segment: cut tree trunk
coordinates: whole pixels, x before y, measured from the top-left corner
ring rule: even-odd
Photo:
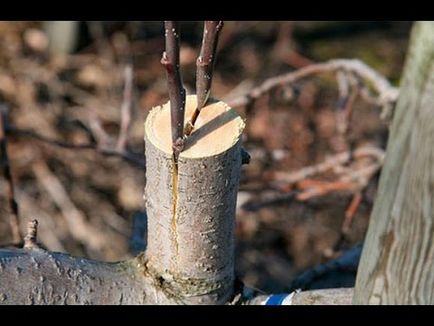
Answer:
[[[377,197],[374,205],[357,276],[354,299],[354,304],[434,304],[434,145],[434,22],[417,22],[413,29],[399,97],[392,124],[387,148],[385,164],[382,170]]]
[[[148,270],[158,278],[162,288],[169,295],[181,297],[184,303],[225,303],[233,293],[234,275],[234,234],[236,202],[241,169],[241,135],[244,128],[244,122],[238,114],[224,103],[215,101],[203,108],[192,133],[186,138],[184,151],[180,155],[176,165],[173,158],[170,134],[170,104],[155,108],[149,113],[145,126],[146,164],[146,175],[147,181],[145,195],[148,218],[148,236],[146,257]],[[196,96],[192,95],[186,98],[186,117],[191,116],[196,108]]]

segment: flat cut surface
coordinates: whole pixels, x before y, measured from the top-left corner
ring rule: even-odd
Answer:
[[[214,101],[203,108],[195,124],[195,128],[189,137],[186,139],[184,151],[180,153],[180,157],[189,158],[198,158],[211,156],[219,154],[231,147],[234,143],[238,141],[240,134],[244,128],[245,124],[243,120],[235,110],[229,107],[226,103],[219,101]],[[153,145],[170,155],[172,153],[170,123],[170,101],[162,106],[153,108],[146,121],[145,131]],[[186,97],[185,124],[189,121],[196,107],[197,101],[195,95],[190,95]]]

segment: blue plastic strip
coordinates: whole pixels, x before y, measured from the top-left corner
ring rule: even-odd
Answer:
[[[277,294],[275,295],[271,295],[267,300],[265,304],[266,305],[281,305],[285,298],[287,298],[289,294]]]

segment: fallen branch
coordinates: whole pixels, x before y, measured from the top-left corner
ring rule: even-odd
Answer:
[[[298,188],[302,189],[302,191],[296,195],[296,199],[300,201],[305,201],[314,197],[324,196],[325,195],[333,192],[348,191],[354,191],[357,186],[350,182],[339,181],[335,181],[329,182],[314,180],[307,179],[302,181],[297,184]]]
[[[21,129],[14,127],[16,126],[8,125],[6,127],[6,133],[15,135],[20,136],[29,137],[41,142],[49,144],[55,146],[67,149],[80,150],[94,150],[99,153],[105,156],[113,156],[120,157],[125,160],[141,168],[143,168],[145,164],[144,160],[140,154],[131,152],[126,149],[122,150],[115,148],[103,146],[99,143],[77,144],[73,144],[50,138],[39,134],[31,130]]]
[[[348,151],[336,154],[327,158],[321,163],[305,167],[299,170],[292,172],[274,172],[274,178],[279,183],[284,183],[293,184],[322,173],[333,170],[339,174],[339,170],[341,166],[348,163],[352,159],[358,159],[364,157],[373,157],[378,162],[382,164],[385,155],[382,149],[372,146],[364,146],[358,148],[353,151]],[[343,179],[348,182],[349,177]],[[349,175],[354,175],[354,173]]]
[[[391,85],[386,78],[361,61],[354,59],[336,59],[323,63],[313,64],[283,75],[267,79],[260,85],[243,95],[226,101],[231,107],[235,107],[244,106],[259,98],[266,93],[277,87],[293,83],[302,79],[316,74],[343,71],[350,72],[365,81],[378,93],[377,102],[385,110],[389,110],[391,105],[396,102],[399,90]]]

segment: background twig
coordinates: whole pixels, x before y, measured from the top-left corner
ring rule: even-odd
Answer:
[[[244,106],[257,99],[266,93],[279,86],[292,83],[312,75],[328,72],[341,71],[348,71],[359,77],[369,83],[370,85],[378,94],[377,104],[383,107],[382,117],[388,114],[391,104],[397,100],[399,90],[391,85],[386,78],[361,61],[354,59],[334,59],[323,63],[313,64],[283,75],[270,78],[244,95],[231,99],[226,102],[232,107]],[[366,91],[363,93],[366,95]]]
[[[19,136],[23,136],[35,139],[42,142],[55,146],[60,147],[67,149],[80,150],[94,150],[103,155],[108,156],[115,156],[120,157],[125,160],[139,167],[144,168],[144,160],[140,154],[131,152],[127,150],[123,149],[111,148],[106,146],[102,146],[99,142],[94,143],[78,144],[73,144],[50,138],[39,134],[31,130],[23,129],[16,128],[15,126],[9,125],[6,128],[6,133],[10,133]]]
[[[133,72],[132,65],[128,64],[125,69],[124,75],[125,81],[123,96],[123,100],[121,108],[121,119],[120,130],[117,143],[116,148],[119,152],[125,151],[127,143],[128,135],[129,130],[131,126],[131,114],[133,83]]]

